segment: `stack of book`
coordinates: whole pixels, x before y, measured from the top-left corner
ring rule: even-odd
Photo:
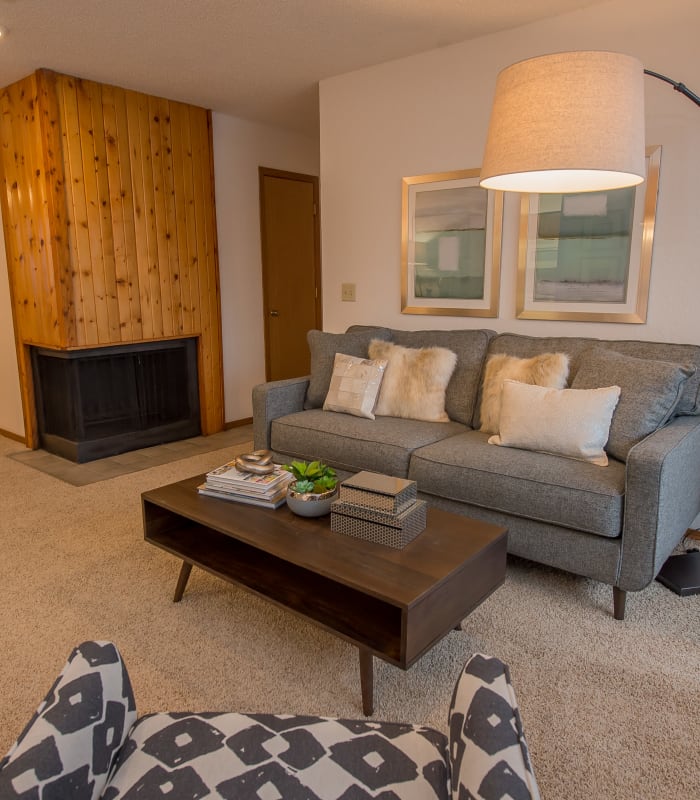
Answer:
[[[263,475],[246,472],[237,469],[235,461],[231,461],[207,473],[205,483],[198,485],[198,493],[205,495],[231,501],[240,502],[267,508],[277,508],[285,502],[288,483],[293,480],[293,475],[276,465],[273,472]]]

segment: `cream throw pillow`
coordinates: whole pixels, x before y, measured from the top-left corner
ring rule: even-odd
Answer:
[[[378,340],[372,340],[369,346],[369,357],[388,361],[375,411],[377,415],[400,417],[418,420],[448,422],[449,418],[445,410],[445,391],[456,365],[457,357],[453,351],[442,347],[409,348]]]
[[[612,417],[620,396],[620,387],[616,386],[588,390],[568,389],[555,389],[525,384],[507,379],[503,385],[499,434],[490,437],[488,443],[493,444],[543,452],[586,461],[601,466],[607,466],[608,459],[604,449],[608,439]]]
[[[498,433],[501,404],[501,391],[504,380],[510,379],[524,383],[561,389],[566,386],[569,369],[569,356],[564,353],[546,353],[529,358],[522,358],[500,354],[490,356],[485,367],[480,411],[481,431],[487,433]]]
[[[334,364],[328,393],[324,401],[323,410],[340,412],[375,420],[374,410],[387,363],[386,360],[369,360],[337,353],[334,358]]]

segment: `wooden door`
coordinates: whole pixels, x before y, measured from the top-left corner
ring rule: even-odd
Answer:
[[[310,371],[309,351],[306,336],[308,330],[321,328],[321,305],[319,227],[318,222],[318,177],[259,167],[264,320],[267,380],[277,380],[305,375]]]

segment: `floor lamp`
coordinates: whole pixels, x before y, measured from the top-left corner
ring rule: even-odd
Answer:
[[[700,106],[700,98],[683,84],[645,68],[638,59],[624,54],[599,51],[578,51],[551,54],[521,61],[506,68],[498,76],[479,183],[485,188],[503,191],[542,193],[570,193],[605,190],[640,184],[645,178],[644,101],[644,74],[664,81]],[[696,549],[667,559],[657,578],[679,595],[700,594],[700,552]]]

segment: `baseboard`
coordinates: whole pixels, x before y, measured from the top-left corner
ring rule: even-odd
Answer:
[[[0,428],[0,435],[18,442],[26,445],[26,437],[22,435],[16,434],[7,430]]]
[[[225,422],[223,428],[225,430],[229,430],[234,428],[241,427],[247,425],[252,424],[254,418],[250,417],[251,418],[245,418],[229,422]]]

